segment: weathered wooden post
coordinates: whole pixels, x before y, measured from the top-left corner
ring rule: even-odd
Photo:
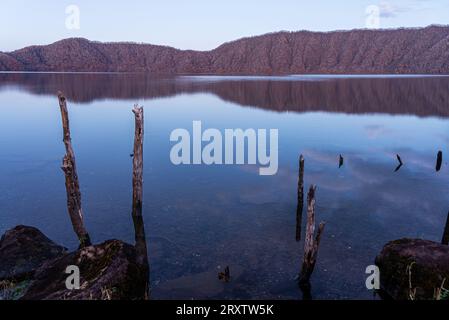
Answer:
[[[297,197],[296,223],[296,241],[300,241],[301,237],[302,219],[304,202],[303,197],[304,199],[304,159],[303,155],[300,155],[299,164],[298,182]]]
[[[443,157],[442,151],[440,151],[442,150],[438,151],[437,158],[436,166],[436,170],[438,173],[441,169]]]
[[[144,129],[144,118],[143,107],[135,105],[132,111],[135,116],[135,130],[134,143],[133,166],[133,177],[132,181],[133,187],[133,192],[132,215],[135,232],[135,246],[137,254],[137,261],[141,267],[147,272],[146,294],[146,298],[149,298],[149,266],[145,231],[142,213],[143,185],[143,151]]]
[[[144,128],[144,119],[143,108],[135,105],[132,111],[135,116],[135,132],[134,141],[133,164],[133,207],[132,216],[141,216],[142,214],[143,183],[143,150]]]
[[[299,285],[306,288],[310,286],[310,278],[313,272],[317,258],[318,250],[321,239],[322,234],[325,226],[325,222],[322,222],[319,224],[318,231],[315,238],[315,194],[316,188],[313,184],[309,190],[307,198],[307,223],[305,240],[304,247],[304,255],[303,260],[302,267],[299,278]]]
[[[58,97],[62,120],[63,130],[63,141],[66,149],[66,153],[63,159],[62,169],[65,175],[65,183],[66,187],[68,212],[72,223],[73,228],[78,237],[80,244],[80,248],[91,245],[90,237],[84,225],[83,218],[83,212],[81,202],[81,194],[77,172],[74,152],[72,147],[68,113],[66,102],[66,99],[62,92],[58,92]]]
[[[449,245],[449,211],[448,214],[444,231],[442,239],[442,244],[447,245]]]

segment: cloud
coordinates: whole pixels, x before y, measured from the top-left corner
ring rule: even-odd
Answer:
[[[398,14],[409,11],[412,9],[409,7],[402,6],[398,6],[394,5],[387,1],[383,1],[379,3],[380,17],[385,18],[393,18],[398,16]]]
[[[379,8],[379,16],[382,18],[394,18],[403,13],[412,11],[430,9],[434,8],[435,3],[430,0],[408,0],[407,4],[398,5],[393,2],[395,1],[381,1],[377,7]]]
[[[396,6],[387,1],[381,1],[379,5],[380,17],[385,18],[392,18],[397,17],[399,13],[406,11],[407,11],[405,7],[402,7]]]

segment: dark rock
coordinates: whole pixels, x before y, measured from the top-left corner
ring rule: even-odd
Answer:
[[[35,227],[18,226],[4,234],[0,241],[0,299],[48,300],[69,299],[77,300],[100,299],[144,299],[147,295],[148,274],[149,274],[148,266],[138,265],[135,247],[118,240],[110,240],[98,245],[91,246],[69,253],[61,246],[54,243]],[[66,288],[66,280],[71,274],[66,273],[67,266],[76,265],[80,271],[80,290],[70,290]]]
[[[52,241],[36,228],[25,226],[18,226],[13,229],[6,232],[0,239],[0,280],[15,280],[19,281],[32,276],[37,268],[45,262],[62,256],[66,250],[64,247],[58,245]]]
[[[418,300],[427,299],[437,299],[444,282],[444,288],[449,288],[449,246],[426,240],[416,239],[400,239],[387,243],[376,259],[376,264],[380,270],[380,276],[381,294],[390,298],[398,300],[405,300],[414,299]]]
[[[92,300],[125,299],[130,300],[146,298],[146,286],[148,279],[148,270],[138,264],[135,247],[118,240],[110,240],[98,245],[89,246],[54,260],[37,270],[32,283],[25,294],[21,299],[26,300]],[[65,269],[71,265],[79,266],[80,274],[80,290],[68,290],[65,283],[68,276]]]

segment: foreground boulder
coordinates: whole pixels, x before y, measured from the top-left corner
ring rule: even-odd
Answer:
[[[32,283],[22,299],[27,300],[41,300],[45,299],[54,300],[64,299],[75,300],[91,300],[128,299],[132,300],[145,298],[148,272],[136,262],[135,247],[118,240],[110,240],[101,244],[87,247],[66,255],[53,261],[47,265],[42,266],[36,273]],[[67,290],[66,285],[66,280],[69,275],[66,271],[67,266],[77,266],[80,271],[80,290]]]
[[[6,232],[0,239],[0,280],[11,280],[19,281],[31,277],[37,268],[41,266],[43,263],[63,255],[67,250],[63,247],[58,245],[52,241],[36,228],[24,226],[18,226],[13,229]]]
[[[380,270],[380,278],[381,294],[385,297],[392,298],[398,300],[412,300],[447,299],[447,291],[444,289],[449,289],[449,246],[426,240],[416,239],[401,239],[387,243],[376,259],[376,264]]]
[[[148,275],[148,266],[142,266],[138,261],[135,247],[118,240],[109,240],[101,244],[91,246],[69,253],[62,247],[56,245],[35,228],[19,226],[5,233],[0,243],[0,268],[4,276],[2,281],[8,285],[8,298],[27,300],[95,300],[124,299],[128,300],[145,299],[147,295]],[[67,290],[66,280],[74,274],[66,272],[68,266],[75,266],[79,268],[79,279],[80,289]]]

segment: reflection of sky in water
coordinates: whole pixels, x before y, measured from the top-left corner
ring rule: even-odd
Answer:
[[[317,219],[327,220],[327,224],[313,280],[313,293],[316,298],[372,298],[364,287],[366,265],[371,264],[385,242],[402,237],[422,237],[439,241],[448,207],[449,187],[446,181],[448,168],[445,160],[440,174],[435,172],[436,152],[441,149],[446,157],[449,129],[447,120],[430,117],[371,115],[347,115],[336,113],[279,113],[252,108],[243,108],[205,93],[139,101],[145,108],[145,172],[144,217],[147,228],[154,298],[182,297],[301,298],[294,281],[302,254],[302,244],[294,242],[298,155],[304,153],[306,161],[306,185],[317,184]],[[70,226],[65,204],[64,178],[60,167],[64,149],[61,136],[59,108],[55,97],[32,95],[12,89],[4,89],[0,94],[0,233],[18,224],[32,225],[40,228],[51,238],[71,248],[77,244]],[[94,241],[117,238],[132,242],[133,236],[131,217],[131,154],[134,125],[130,102],[108,100],[84,104],[69,103],[73,141],[77,158],[87,226]],[[176,128],[191,128],[193,120],[202,120],[203,128],[279,128],[279,170],[277,176],[260,177],[256,166],[172,166],[169,160],[169,133]],[[217,267],[230,265],[234,280],[226,286],[216,282]],[[400,154],[406,165],[398,172],[393,172],[397,164],[396,153]],[[338,157],[341,152],[346,164],[338,170]]]

